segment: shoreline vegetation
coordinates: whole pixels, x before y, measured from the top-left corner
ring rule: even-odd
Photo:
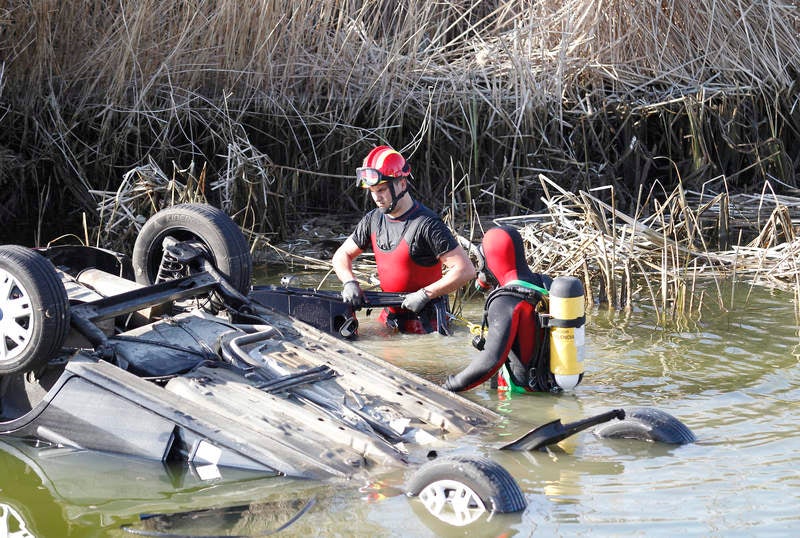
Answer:
[[[541,173],[544,211],[525,211],[523,215],[482,219],[474,209],[458,208],[455,196],[445,219],[469,252],[475,250],[487,226],[509,224],[518,227],[525,243],[528,264],[536,273],[575,275],[583,280],[588,303],[619,310],[630,310],[636,302],[647,302],[653,307],[659,326],[684,327],[701,319],[705,301],[715,302],[717,311],[727,309],[720,284],[724,278],[793,293],[797,321],[800,325],[800,240],[793,231],[800,216],[800,198],[776,194],[767,183],[758,195],[718,193],[711,191],[688,191],[680,184],[670,192],[657,183],[648,191],[641,191],[635,211],[629,215],[615,208],[613,187],[602,187],[589,192],[570,193]],[[132,241],[151,210],[178,203],[209,202],[203,195],[202,182],[187,168],[170,178],[153,163],[128,172],[119,190],[93,193],[102,199],[99,208],[103,218],[98,243],[121,246]],[[291,240],[276,243],[268,235],[244,228],[256,263],[273,263],[327,272],[320,285],[331,275],[331,253],[351,231],[349,223],[335,215],[310,222]],[[367,254],[356,263],[356,275],[366,283],[377,270]],[[471,291],[466,288],[457,294],[454,308]],[[452,215],[463,215],[465,220],[454,219]],[[611,205],[600,197],[612,199]]]
[[[582,273],[594,302],[623,310],[639,299],[653,303],[661,323],[696,318],[704,301],[722,301],[718,290],[698,287],[698,279],[730,276],[793,292],[798,305],[796,218],[800,136],[800,9],[793,0],[678,2],[648,0],[470,1],[384,3],[376,1],[259,3],[189,1],[177,3],[44,0],[0,6],[0,222],[6,242],[41,245],[69,225],[84,242],[128,250],[143,219],[165,205],[182,201],[207,201],[228,211],[250,236],[255,253],[288,242],[318,218],[361,214],[370,204],[354,186],[353,170],[372,146],[385,142],[402,151],[412,164],[416,196],[444,215],[458,234],[477,243],[482,226],[498,217],[523,227],[535,270]]]

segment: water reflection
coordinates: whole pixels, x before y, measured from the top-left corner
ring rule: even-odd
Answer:
[[[586,377],[573,393],[556,395],[528,395],[500,394],[482,387],[465,396],[514,419],[507,423],[509,437],[519,434],[522,424],[541,424],[556,418],[571,420],[616,407],[654,406],[681,418],[698,436],[698,443],[680,447],[597,438],[587,433],[576,435],[562,453],[502,453],[497,459],[511,470],[528,496],[529,503],[520,528],[550,535],[638,535],[642,534],[670,536],[677,532],[696,536],[719,535],[787,534],[788,529],[800,530],[795,493],[788,494],[795,502],[785,503],[789,484],[797,486],[796,459],[800,374],[798,370],[798,336],[794,300],[791,294],[723,283],[723,292],[730,302],[722,309],[707,303],[700,319],[679,330],[657,326],[653,310],[645,305],[626,313],[596,308],[588,312]],[[475,353],[464,328],[444,344],[440,336],[395,340],[402,349],[392,348],[367,327],[360,345],[391,361],[435,381],[464,366]],[[472,305],[464,317],[479,321],[480,305]]]
[[[143,528],[154,528],[154,524],[167,520],[172,528],[181,520],[180,516],[157,516],[152,514],[189,512],[196,521],[198,512],[209,507],[229,507],[245,504],[244,508],[239,509],[240,517],[214,517],[215,527],[226,532],[237,529],[244,521],[249,528],[259,527],[262,531],[274,529],[292,517],[302,499],[314,498],[320,492],[308,489],[309,484],[236,469],[225,469],[215,480],[203,480],[190,466],[166,466],[156,462],[109,454],[35,444],[20,440],[0,442],[3,483],[0,500],[5,507],[12,507],[21,518],[30,536],[49,537],[88,536],[98,529],[110,528],[118,529],[125,525],[139,525]],[[254,516],[262,511],[265,504],[269,505],[269,518]],[[147,521],[140,525],[140,517]],[[4,531],[14,531],[8,527]]]
[[[724,290],[727,301],[723,310],[709,303],[693,327],[667,330],[653,323],[653,311],[644,304],[628,314],[597,309],[588,312],[586,373],[583,382],[572,393],[524,395],[498,393],[484,385],[464,396],[498,412],[502,421],[490,432],[477,433],[456,450],[490,456],[510,470],[524,491],[528,505],[522,514],[485,517],[465,529],[448,526],[425,513],[421,504],[402,495],[405,472],[372,484],[324,484],[239,477],[225,483],[202,485],[191,475],[149,471],[135,463],[114,461],[95,469],[77,466],[71,475],[60,465],[67,485],[47,466],[60,458],[2,454],[1,508],[9,521],[19,516],[34,536],[130,536],[119,529],[122,524],[139,524],[139,514],[248,506],[243,516],[223,511],[190,532],[202,535],[227,532],[254,533],[277,528],[299,512],[312,497],[317,503],[280,536],[530,536],[714,536],[793,535],[800,531],[797,466],[800,383],[798,364],[798,332],[792,295],[744,287]],[[681,418],[699,438],[695,444],[680,446],[597,438],[587,430],[544,452],[509,452],[496,449],[536,426],[558,418],[568,422],[611,409],[654,406]],[[437,383],[467,364],[475,353],[466,327],[457,327],[454,337],[393,335],[375,323],[377,312],[360,314],[360,339],[355,344]],[[188,520],[166,518],[158,519],[159,529],[190,530]],[[482,303],[466,306],[463,317],[479,322]]]
[[[503,538],[517,535],[518,530],[514,528],[520,526],[522,522],[522,515],[518,513],[512,514],[491,514],[488,518],[485,514],[465,527],[455,527],[430,515],[421,502],[412,502],[411,506],[414,514],[418,520],[423,523],[424,527],[434,534],[431,536],[461,536],[494,537]],[[427,534],[416,534],[416,536],[423,536]],[[399,532],[396,536],[404,536]]]

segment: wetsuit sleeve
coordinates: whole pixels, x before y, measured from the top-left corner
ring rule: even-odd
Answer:
[[[506,360],[514,340],[517,330],[514,312],[519,300],[513,297],[504,297],[500,296],[491,301],[488,314],[487,323],[488,330],[484,349],[470,363],[466,368],[457,374],[448,376],[443,388],[453,391],[462,391],[471,389],[486,381],[499,370]]]
[[[371,226],[374,210],[369,212],[360,220],[352,234],[350,236],[358,247],[363,251],[372,249],[371,236]]]
[[[426,221],[420,227],[418,239],[412,249],[411,255],[415,260],[422,265],[428,266],[432,265],[444,254],[459,246],[459,244],[449,229],[439,217],[427,217]]]

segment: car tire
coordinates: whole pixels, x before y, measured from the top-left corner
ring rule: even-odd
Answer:
[[[0,246],[0,375],[4,375],[35,370],[43,366],[56,355],[65,341],[70,326],[69,303],[65,288],[56,269],[45,257],[31,249],[15,245]]]
[[[463,526],[472,523],[485,512],[498,513],[512,513],[524,510],[526,505],[524,495],[514,479],[507,470],[495,461],[481,457],[471,457],[452,456],[435,459],[421,466],[411,478],[406,487],[407,495],[420,498],[430,514],[442,521],[455,526]]]
[[[209,253],[213,264],[239,292],[246,295],[250,290],[252,274],[252,260],[246,240],[238,225],[222,210],[206,204],[182,204],[163,209],[154,215],[145,223],[135,241],[132,257],[132,262],[136,281],[145,285],[151,285],[156,281],[163,252],[163,240],[168,236],[180,241],[193,240],[201,242]]]
[[[658,409],[646,407],[625,411],[625,420],[611,422],[601,425],[592,432],[597,436],[602,438],[623,439],[633,439],[679,445],[687,444],[696,441],[696,436],[686,425],[670,414]]]

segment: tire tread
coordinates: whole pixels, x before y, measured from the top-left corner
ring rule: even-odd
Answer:
[[[38,310],[41,326],[33,335],[38,340],[30,343],[33,350],[30,358],[23,358],[18,365],[3,369],[0,373],[6,374],[35,369],[50,360],[59,351],[65,340],[70,327],[69,302],[66,290],[56,269],[44,256],[27,247],[16,245],[2,245],[0,249],[0,259],[6,260],[5,264],[10,272],[18,272],[13,276],[22,281],[28,280],[26,288]]]
[[[462,481],[471,487],[481,498],[486,506],[494,512],[503,513],[512,513],[524,510],[526,503],[524,495],[516,481],[505,468],[495,461],[485,457],[467,456],[446,456],[423,464],[412,477],[406,488],[408,496],[416,496],[428,485],[436,480],[447,479]]]

